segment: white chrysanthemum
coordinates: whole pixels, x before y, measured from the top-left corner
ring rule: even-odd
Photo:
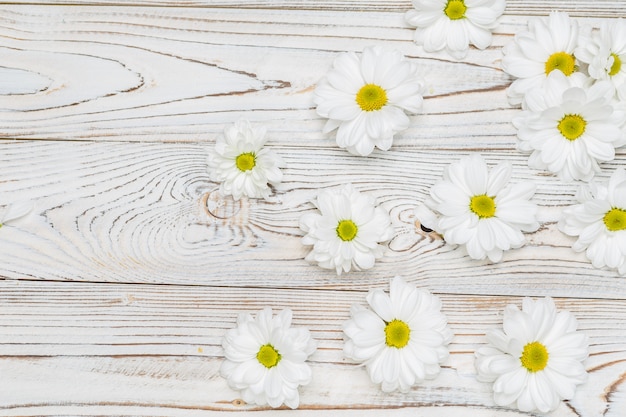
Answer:
[[[583,38],[581,41],[582,45],[577,48],[575,55],[581,61],[588,64],[588,72],[591,77],[597,80],[606,80],[611,82],[614,86],[617,89],[626,82],[626,20],[620,18],[611,22],[603,21],[599,31],[591,32],[591,36]]]
[[[385,49],[376,46],[365,48],[360,58],[353,52],[344,53],[335,59],[333,67],[318,84],[314,96],[318,114],[329,119],[324,128],[324,134],[337,129],[336,138],[337,144],[354,155],[368,156],[375,147],[386,151],[391,147],[394,135],[409,127],[409,119],[404,112],[416,113],[422,108],[424,85],[417,73],[417,66],[408,60],[398,51]]]
[[[574,53],[579,41],[579,34],[577,22],[571,20],[566,13],[552,12],[547,19],[537,18],[530,20],[528,24],[529,30],[516,35],[513,41],[506,45],[503,49],[502,67],[505,72],[517,78],[506,91],[511,104],[520,104],[526,92],[533,88],[541,86],[543,80],[554,70],[559,70],[568,77],[578,70]]]
[[[484,382],[493,382],[494,399],[496,404],[502,406],[516,406],[519,410],[527,412],[538,410],[543,413],[556,409],[562,399],[571,399],[575,393],[576,385],[583,383],[588,376],[582,363],[588,356],[588,340],[585,334],[577,330],[577,323],[575,317],[567,311],[557,311],[552,299],[547,298],[534,301],[525,297],[521,312],[516,305],[509,305],[504,309],[503,331],[497,330],[488,333],[489,346],[481,348],[476,352],[476,366],[478,373],[478,379]]]
[[[493,262],[500,262],[503,251],[524,246],[525,238],[522,232],[531,232],[537,230],[539,225],[535,218],[537,206],[528,200],[534,195],[535,187],[532,183],[509,184],[512,169],[509,163],[501,163],[490,171],[480,155],[474,154],[450,165],[444,172],[443,180],[435,184],[430,191],[430,198],[416,208],[415,215],[425,227],[432,229],[441,234],[447,243],[452,244],[464,245],[470,258],[482,260],[487,257]]]
[[[249,314],[240,314],[237,320],[237,327],[228,331],[224,337],[222,344],[225,352],[225,359],[220,369],[221,375],[226,378],[230,387],[241,392],[244,401],[260,405],[268,404],[275,408],[284,404],[293,409],[299,406],[299,396],[298,387],[310,383],[312,375],[311,368],[304,362],[316,349],[316,344],[306,329],[291,327],[292,310],[286,309],[273,317],[271,308],[265,308],[254,318]]]
[[[0,227],[6,224],[10,224],[23,218],[30,213],[33,209],[33,203],[29,201],[18,201],[11,204],[7,205],[1,219],[0,223]]]
[[[306,234],[301,241],[306,245],[313,245],[313,249],[306,257],[307,261],[316,262],[321,268],[335,269],[339,276],[343,271],[349,272],[353,266],[357,270],[373,268],[375,260],[382,257],[385,247],[381,244],[391,239],[394,232],[388,213],[380,207],[376,206],[373,198],[361,193],[350,184],[342,187],[330,190],[322,190],[313,203],[320,212],[304,214],[300,220],[300,227]]]
[[[344,323],[343,328],[347,338],[343,351],[347,357],[365,365],[372,381],[381,385],[382,390],[386,392],[398,390],[405,392],[425,379],[432,379],[440,373],[440,364],[446,360],[449,354],[447,347],[453,336],[447,324],[447,319],[441,311],[441,303],[438,297],[404,282],[402,278],[396,277],[391,281],[389,296],[381,290],[371,290],[367,296],[367,301],[372,310],[356,305],[351,306],[351,319]]]
[[[233,125],[225,128],[224,137],[218,138],[215,147],[208,152],[208,165],[212,180],[221,183],[220,190],[224,195],[232,195],[235,200],[239,200],[243,196],[251,198],[267,198],[271,192],[268,183],[274,186],[279,184],[282,179],[282,173],[279,168],[283,163],[280,157],[270,150],[264,147],[267,140],[265,136],[265,128],[253,129],[248,121],[241,120]]]
[[[518,131],[518,150],[531,153],[528,163],[530,167],[555,173],[565,181],[579,180],[588,181],[600,170],[598,163],[613,160],[615,155],[615,148],[624,145],[626,138],[621,128],[626,120],[625,112],[613,108],[614,87],[608,82],[601,81],[589,86],[585,82],[586,78],[581,74],[568,77],[555,70],[546,79],[541,87],[528,92],[524,101],[526,110],[512,120]]]
[[[573,249],[578,252],[585,251],[588,258],[596,268],[608,267],[618,270],[621,275],[626,275],[626,172],[621,167],[613,173],[607,185],[594,183],[589,186],[582,186],[577,196],[580,203],[565,208],[558,226],[561,231],[571,236],[578,236],[578,240],[573,245]]]
[[[492,30],[498,25],[498,19],[503,13],[506,6],[506,0],[412,0],[414,9],[407,12],[404,19],[411,25],[417,27],[414,38],[416,43],[423,46],[425,51],[430,52],[445,50],[456,59],[463,59],[467,54],[470,43],[480,49],[484,49],[491,45],[492,39]]]

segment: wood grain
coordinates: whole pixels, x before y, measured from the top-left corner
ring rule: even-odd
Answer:
[[[334,13],[324,11],[288,10],[281,11],[229,9],[5,6],[0,9],[0,51],[5,69],[32,79],[13,84],[20,90],[6,91],[0,97],[0,138],[129,141],[207,141],[220,133],[225,125],[243,117],[266,123],[271,130],[311,141],[328,141],[329,136],[320,134],[323,122],[314,111],[312,91],[340,51],[361,51],[366,45],[379,44],[400,50],[419,64],[428,88],[423,114],[412,117],[412,127],[399,136],[399,144],[418,147],[440,146],[443,140],[451,147],[510,147],[514,140],[510,120],[515,111],[507,104],[504,90],[512,80],[499,69],[500,47],[511,40],[511,35],[525,27],[526,17],[505,16],[496,34],[493,46],[484,52],[473,49],[464,62],[453,61],[443,53],[427,54],[412,42],[413,30],[404,23],[403,13],[350,10]],[[598,19],[581,19],[586,24],[599,26]],[[455,134],[460,128],[466,133],[462,136]]]
[[[278,291],[261,288],[232,288],[64,283],[45,283],[7,280],[0,283],[0,341],[0,392],[0,412],[10,410],[24,416],[53,410],[62,414],[76,412],[78,407],[84,407],[83,415],[99,414],[104,415],[141,412],[157,415],[176,415],[187,410],[251,410],[260,408],[244,404],[218,374],[222,359],[221,338],[226,330],[234,326],[237,312],[257,312],[268,304],[276,310],[291,308],[294,312],[294,326],[307,326],[318,343],[318,349],[310,359],[314,374],[313,382],[302,389],[302,410],[334,410],[346,407],[369,410],[419,407],[435,403],[440,407],[465,407],[456,411],[487,415],[493,405],[488,385],[475,381],[473,352],[485,343],[485,331],[501,326],[502,310],[507,303],[520,304],[520,298],[441,295],[445,313],[455,336],[450,346],[451,358],[445,363],[441,376],[405,394],[383,394],[368,380],[364,369],[343,358],[341,323],[348,318],[349,306],[354,303],[365,304],[365,291],[305,290]],[[560,407],[552,416],[600,415],[610,398],[614,407],[623,406],[621,375],[626,374],[626,310],[622,302],[613,301],[556,299],[558,308],[570,310],[578,317],[579,328],[591,338],[590,356],[585,363],[590,375],[574,399]],[[502,410],[501,416],[520,416],[526,414]],[[57,389],[48,386],[51,379],[57,380]],[[435,410],[423,411],[425,416],[437,415]],[[155,406],[164,407],[161,411],[152,411]]]
[[[32,4],[67,5],[86,5],[129,6],[145,6],[211,8],[261,9],[280,10],[314,10],[347,12],[352,10],[404,12],[412,7],[411,0],[381,0],[377,1],[367,0],[206,0],[131,0],[127,1],[113,0],[45,0],[41,1],[25,0],[14,0],[10,3],[28,5]],[[506,14],[530,16],[545,15],[552,10],[563,10],[574,16],[589,17],[613,17],[626,15],[626,6],[622,0],[578,0],[574,1],[552,0],[545,1],[539,0],[507,0]]]
[[[624,417],[626,403],[626,279],[613,271],[593,269],[584,256],[571,251],[572,240],[555,227],[563,208],[573,203],[577,186],[527,167],[527,156],[518,153],[511,119],[520,111],[507,103],[505,90],[512,80],[500,70],[501,47],[526,25],[529,16],[545,15],[555,8],[579,17],[580,24],[598,27],[603,19],[626,16],[626,3],[618,0],[592,1],[510,0],[491,47],[484,51],[472,49],[464,61],[454,61],[443,53],[428,54],[412,42],[413,31],[402,19],[411,2],[404,0],[360,0],[52,1],[17,1],[0,6],[0,216],[11,201],[32,200],[35,208],[28,217],[0,228],[0,416],[210,416],[222,411],[234,416],[274,416],[274,410],[244,404],[218,374],[223,355],[220,338],[234,325],[237,313],[269,307],[294,309],[294,325],[308,327],[320,346],[311,359],[315,380],[301,391],[301,409],[279,414],[310,417],[439,416],[513,417],[540,416],[494,406],[488,384],[476,382],[473,352],[485,343],[484,332],[501,325],[503,307],[510,303],[520,304],[522,296],[555,296],[558,307],[572,311],[591,340],[590,355],[585,364],[590,376],[571,401],[562,404],[550,417]],[[405,394],[384,394],[370,382],[364,370],[344,358],[341,327],[352,303],[363,303],[367,289],[387,288],[389,279],[397,274],[440,295],[455,336],[441,376]],[[470,260],[463,251],[420,229],[412,209],[424,199],[448,163],[472,152],[481,152],[490,165],[505,160],[513,165],[513,180],[536,182],[541,228],[528,236],[528,246],[507,253],[499,265]],[[396,48],[418,64],[427,86],[423,112],[411,116],[411,127],[397,136],[391,150],[360,159],[337,147],[332,135],[321,134],[324,121],[314,112],[313,91],[340,51],[358,51],[373,44]],[[306,263],[297,220],[311,209],[317,190],[351,182],[390,212],[396,232],[383,259],[372,270],[341,276]],[[266,201],[222,198],[208,175],[205,154],[226,126],[242,117],[268,128],[269,145],[286,160],[284,180]],[[619,149],[615,161],[603,165],[602,180],[626,162],[626,150]]]
[[[528,235],[529,246],[505,254],[504,262],[497,264],[470,260],[462,249],[444,245],[440,239],[423,233],[414,223],[413,208],[423,200],[455,152],[396,150],[367,159],[349,156],[343,149],[278,146],[274,149],[286,159],[285,182],[278,186],[270,201],[222,198],[217,191],[218,185],[209,181],[205,158],[206,145],[176,144],[33,142],[0,143],[0,152],[8,159],[0,168],[0,178],[11,179],[0,183],[0,194],[9,200],[34,199],[35,212],[15,225],[0,229],[0,245],[13,245],[12,251],[0,251],[0,274],[10,278],[197,285],[327,288],[366,288],[379,285],[398,273],[418,278],[434,291],[473,294],[545,294],[565,296],[609,298],[626,297],[626,282],[613,271],[596,270],[580,255],[570,249],[573,240],[555,229],[562,207],[574,203],[575,184],[561,184],[557,179],[531,173],[525,166],[525,156],[512,152],[491,152],[485,156],[492,163],[504,159],[514,163],[516,181],[529,180],[537,182],[542,226],[538,232]],[[314,209],[311,203],[317,189],[340,185],[347,177],[391,213],[396,232],[384,259],[374,269],[342,277],[304,262],[308,248],[300,243],[299,217]]]

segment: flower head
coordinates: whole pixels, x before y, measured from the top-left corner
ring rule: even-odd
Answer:
[[[398,389],[405,392],[425,379],[432,379],[440,373],[440,364],[446,360],[449,354],[447,347],[453,335],[447,323],[447,319],[441,312],[441,303],[438,297],[408,284],[401,277],[396,277],[391,281],[389,296],[379,289],[370,291],[367,296],[367,301],[372,310],[354,304],[351,309],[351,319],[344,323],[343,328],[347,338],[343,351],[347,357],[365,365],[372,381],[377,384],[382,383],[382,391],[390,392]]]
[[[375,46],[365,48],[360,58],[354,52],[343,53],[334,60],[333,67],[319,83],[315,91],[315,100],[318,115],[329,119],[324,128],[325,133],[337,129],[336,138],[337,144],[354,155],[368,156],[375,147],[385,151],[391,147],[394,135],[409,126],[409,119],[405,112],[417,113],[422,107],[424,86],[417,72],[417,66],[405,58],[399,51],[388,50]]]
[[[526,92],[534,87],[540,87],[543,80],[552,72],[557,70],[568,76],[578,72],[578,66],[574,54],[579,41],[579,32],[577,23],[569,18],[566,13],[558,12],[552,12],[547,19],[536,18],[528,22],[528,31],[517,34],[514,40],[503,48],[502,69],[517,79],[508,87],[507,94],[511,104],[520,104]]]
[[[279,184],[282,179],[282,173],[279,168],[283,163],[280,157],[270,150],[264,147],[266,141],[264,128],[256,130],[252,128],[249,122],[245,120],[241,120],[233,125],[225,128],[224,137],[218,138],[215,147],[208,152],[208,164],[212,180],[221,182],[220,191],[226,195],[232,195],[235,200],[239,200],[243,196],[251,198],[267,198],[271,192],[268,183],[274,186]]]
[[[339,276],[343,271],[349,272],[353,266],[356,270],[372,268],[376,259],[383,256],[384,246],[380,244],[388,241],[393,235],[394,231],[388,213],[381,208],[376,206],[372,198],[359,192],[350,184],[340,188],[321,191],[313,203],[320,212],[308,213],[302,216],[300,220],[300,227],[306,234],[301,241],[306,245],[313,245],[312,251],[307,255],[306,260],[316,262],[321,268],[335,269]]]
[[[297,408],[299,404],[298,386],[310,383],[312,374],[310,368],[304,361],[316,350],[316,342],[311,338],[308,330],[299,328],[290,328],[292,313],[288,308],[273,317],[271,308],[265,308],[254,318],[249,314],[240,314],[237,320],[237,327],[226,332],[222,343],[226,357],[220,369],[221,375],[227,379],[230,387],[241,392],[244,401],[260,405],[268,404],[275,408],[284,404],[291,408]]]
[[[506,0],[412,0],[414,9],[407,12],[405,17],[408,24],[417,27],[414,38],[416,43],[423,46],[425,51],[434,52],[446,49],[456,60],[466,57],[470,43],[480,49],[484,49],[491,45],[492,39],[492,30],[498,25],[498,19],[503,13],[506,6]]]
[[[626,141],[622,127],[626,121],[626,113],[613,107],[614,88],[609,82],[602,81],[589,86],[582,74],[567,77],[559,71],[554,71],[545,80],[540,88],[536,88],[528,92],[524,101],[526,110],[512,120],[518,131],[518,148],[524,152],[530,152],[529,167],[551,171],[566,181],[578,180],[589,181],[600,169],[598,163],[614,159],[616,147],[622,146]]]
[[[599,30],[594,32],[589,36],[582,39],[581,44],[576,50],[575,55],[581,61],[588,64],[588,73],[593,79],[610,81],[616,89],[626,83],[626,20],[621,18],[608,22],[603,22]]]
[[[622,168],[618,168],[613,174],[607,184],[594,183],[580,188],[578,195],[579,203],[566,208],[563,213],[558,226],[561,231],[571,236],[577,236],[578,240],[573,245],[573,249],[578,252],[586,251],[587,257],[596,268],[608,267],[618,270],[621,275],[626,275],[626,171]]]
[[[487,334],[489,345],[476,351],[476,365],[479,380],[486,382],[493,382],[494,399],[496,404],[502,406],[516,405],[519,410],[527,412],[538,410],[543,413],[554,410],[562,399],[571,399],[574,395],[576,386],[585,381],[587,375],[582,362],[588,357],[588,340],[585,334],[577,330],[577,320],[567,311],[557,312],[554,302],[549,298],[534,301],[524,298],[521,312],[516,305],[509,305],[504,309],[503,330],[495,330]]]
[[[425,227],[432,229],[441,234],[447,243],[464,245],[470,257],[474,259],[483,259],[487,257],[493,262],[500,262],[503,251],[524,246],[525,240],[522,231],[529,232],[537,230],[539,225],[535,218],[537,208],[535,204],[529,201],[535,191],[535,187],[532,183],[509,184],[512,169],[509,163],[501,163],[490,171],[480,155],[474,154],[448,166],[444,173],[443,180],[435,184],[430,191],[430,199],[425,200],[425,205],[418,206],[415,213]]]

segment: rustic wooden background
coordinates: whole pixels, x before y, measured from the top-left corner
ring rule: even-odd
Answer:
[[[517,152],[515,132],[510,120],[519,110],[507,105],[505,90],[512,80],[500,70],[501,47],[526,25],[528,18],[560,9],[595,27],[604,19],[626,16],[625,0],[586,1],[510,0],[491,49],[471,52],[462,63],[443,54],[427,54],[412,42],[413,30],[402,21],[408,0],[274,0],[118,1],[46,0],[42,2],[16,1],[0,7],[0,210],[13,200],[32,199],[36,209],[26,220],[0,228],[0,416],[70,415],[203,416],[226,410],[230,415],[369,416],[393,415],[425,417],[438,416],[507,417],[529,415],[494,406],[489,385],[476,382],[472,353],[486,342],[484,332],[501,325],[503,307],[526,296],[554,296],[559,308],[571,310],[590,339],[589,381],[551,416],[626,417],[626,279],[614,272],[593,269],[584,256],[569,249],[573,241],[555,228],[562,208],[573,203],[576,186],[527,167],[527,157]],[[490,164],[505,159],[514,165],[514,179],[536,181],[541,226],[525,248],[507,253],[500,264],[475,261],[416,228],[412,212],[449,162],[473,151],[481,152]],[[341,325],[352,303],[362,303],[369,288],[387,288],[389,279],[396,274],[439,295],[455,336],[441,376],[405,394],[385,394],[370,382],[364,369],[343,358]],[[316,115],[312,99],[313,88],[341,51],[359,51],[372,43],[398,49],[419,64],[428,86],[423,113],[411,117],[412,127],[397,136],[392,150],[365,158],[352,156],[337,147],[332,136],[320,133],[325,122]],[[320,346],[310,360],[315,375],[311,384],[301,389],[301,410],[280,412],[244,404],[218,374],[223,357],[221,338],[240,312],[254,312],[265,306],[294,309],[294,325],[308,327]],[[318,190],[350,181],[389,210],[397,230],[384,260],[368,271],[340,276],[306,263],[298,222]],[[267,126],[271,145],[287,162],[284,181],[268,201],[221,199],[207,172],[205,153],[226,126],[241,118]],[[626,162],[626,150],[621,149],[615,161],[603,165],[602,179]]]

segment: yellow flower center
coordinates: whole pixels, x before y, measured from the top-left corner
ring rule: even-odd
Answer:
[[[257,359],[261,364],[267,368],[271,368],[277,365],[281,358],[281,356],[275,349],[272,345],[268,344],[261,346],[257,354]]]
[[[379,110],[388,102],[386,91],[378,85],[372,84],[366,84],[359,90],[356,96],[356,101],[362,110],[367,111],[374,111]]]
[[[608,230],[613,232],[617,231],[626,230],[626,211],[618,208],[613,208],[606,213],[603,219],[605,225]]]
[[[586,126],[586,122],[581,116],[574,114],[568,114],[563,117],[557,126],[560,133],[567,139],[571,141],[575,140],[581,136],[585,131]]]
[[[236,161],[236,165],[239,170],[243,172],[250,170],[255,167],[256,163],[256,158],[254,153],[250,152],[251,153],[244,153],[237,156]]]
[[[468,7],[465,5],[463,0],[449,0],[446,5],[444,12],[449,19],[453,20],[457,20],[461,19],[465,17],[465,13]]]
[[[495,216],[496,207],[495,203],[494,198],[486,195],[479,195],[473,196],[470,200],[470,210],[474,213],[480,218],[489,218]]]
[[[567,76],[571,75],[576,69],[575,60],[574,56],[565,52],[558,52],[551,55],[548,59],[545,64],[545,74],[547,75],[554,70],[557,69],[564,73]]]
[[[537,372],[543,370],[547,365],[549,357],[548,351],[544,345],[538,342],[533,342],[525,345],[520,359],[522,366],[526,368],[529,372]]]
[[[358,229],[357,225],[351,220],[341,220],[338,224],[336,231],[339,238],[343,241],[350,241],[354,239],[357,235]]]
[[[617,54],[613,53],[611,53],[611,55],[614,59],[613,63],[608,74],[610,75],[608,76],[613,76],[617,74],[621,69],[622,62],[620,58]]]
[[[405,322],[395,319],[388,323],[384,329],[386,337],[386,343],[388,347],[403,348],[408,344],[410,335],[410,328]]]

